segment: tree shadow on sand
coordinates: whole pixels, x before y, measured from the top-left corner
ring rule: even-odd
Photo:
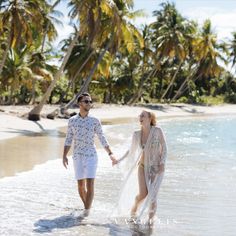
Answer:
[[[18,129],[8,128],[8,131],[4,131],[8,133],[17,134],[22,136],[33,137],[41,137],[45,136],[49,137],[64,138],[66,137],[66,133],[55,129],[56,130],[43,130],[39,132],[33,131],[22,129]]]
[[[94,219],[91,219],[87,220],[87,218],[80,217],[76,217],[71,214],[67,215],[61,216],[60,217],[52,219],[41,219],[37,221],[34,225],[35,227],[34,232],[43,234],[46,233],[50,233],[55,229],[66,229],[74,227],[85,226],[100,228],[101,227],[109,230],[109,235],[114,236],[126,235],[139,236],[148,236],[152,235],[152,228],[148,227],[143,228],[141,225],[137,224],[133,224],[121,225],[114,223],[103,223],[95,222],[98,220]]]

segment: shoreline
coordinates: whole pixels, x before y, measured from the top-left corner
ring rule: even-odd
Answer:
[[[131,120],[138,121],[138,116],[144,109],[155,113],[158,119],[162,120],[165,119],[176,119],[213,116],[236,115],[236,105],[227,104],[214,106],[205,106],[185,104],[150,104],[143,106],[131,106],[110,104],[112,105],[104,104],[95,104],[94,108],[91,109],[90,114],[100,119],[103,125],[107,125],[127,123]],[[17,105],[15,106],[0,106],[0,131],[1,133],[0,140],[16,137],[20,135],[36,135],[39,133],[55,130],[61,127],[66,127],[69,119],[63,119],[57,118],[53,120],[43,118],[39,121],[30,121],[23,117],[31,110],[33,106],[27,105]],[[59,107],[58,105],[45,105],[42,112],[42,117],[46,117],[47,114]],[[70,109],[69,112],[78,112],[78,109]]]
[[[61,152],[62,154],[68,119],[58,119],[52,120],[44,118],[36,122],[27,120],[27,119],[21,117],[25,117],[26,109],[30,110],[30,107],[20,106],[5,106],[5,112],[0,112],[0,130],[1,134],[0,139],[0,159],[3,167],[0,171],[0,179],[7,176],[12,176],[18,173],[27,171],[33,169],[35,165],[41,164],[49,160],[61,158]],[[123,124],[133,122],[138,123],[138,116],[142,111],[144,109],[154,112],[159,120],[163,121],[173,122],[177,120],[193,119],[205,117],[228,116],[236,116],[236,105],[231,105],[208,107],[188,105],[160,105],[149,108],[138,106],[128,107],[130,106],[104,105],[96,104],[94,109],[91,109],[90,113],[101,120],[103,125],[108,125]],[[49,113],[57,107],[53,106],[46,106],[42,113],[43,115]],[[107,136],[113,143],[114,146],[116,142],[116,138]],[[78,112],[78,109],[71,109],[70,112]],[[4,110],[1,106],[0,110]]]

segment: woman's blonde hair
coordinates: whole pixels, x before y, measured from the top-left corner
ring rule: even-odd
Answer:
[[[155,113],[144,110],[146,112],[147,112],[151,120],[150,123],[151,126],[156,126],[157,122],[157,119]]]

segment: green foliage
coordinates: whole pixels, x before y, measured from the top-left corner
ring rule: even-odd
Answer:
[[[100,54],[112,38],[113,40],[96,69],[88,88],[97,102],[128,104],[137,103],[153,103],[162,101],[169,102],[175,101],[179,102],[211,105],[227,102],[236,104],[236,80],[235,75],[226,70],[228,61],[234,68],[236,63],[236,32],[232,33],[232,37],[229,41],[219,42],[217,35],[212,29],[211,20],[206,20],[201,28],[196,22],[182,16],[174,4],[168,2],[162,3],[160,9],[153,12],[155,19],[150,25],[143,26],[138,30],[129,20],[144,14],[140,11],[132,12],[133,0],[105,1],[70,0],[69,4],[70,12],[69,16],[71,20],[79,18],[80,24],[78,28],[80,35],[65,67],[64,74],[56,84],[50,96],[49,103],[68,103],[80,89],[85,79],[90,73]],[[51,2],[40,0],[24,0],[20,1],[1,1],[0,6],[0,103],[32,103],[39,102],[44,95],[58,70],[58,66],[52,66],[51,61],[63,58],[74,35],[62,42],[63,46],[60,52],[52,47],[53,40],[57,39],[55,24],[60,24],[59,18],[62,14],[56,11],[56,7],[60,0]],[[15,11],[7,7],[10,4],[15,4]]]
[[[201,96],[201,103],[205,105],[217,105],[222,104],[226,101],[225,100],[224,96],[220,95],[215,96],[217,97],[207,96]]]
[[[189,102],[187,97],[183,96],[176,101],[179,103],[188,103]]]
[[[225,95],[224,102],[229,103],[231,103],[236,104],[236,93],[231,92],[233,93],[227,94]]]

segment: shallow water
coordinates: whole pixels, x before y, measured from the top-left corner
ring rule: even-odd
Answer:
[[[25,150],[30,150],[31,158],[38,156],[37,159],[49,152],[53,159],[43,163],[46,159],[29,171],[20,173],[16,175],[0,179],[0,235],[108,235],[152,235],[170,235],[204,235],[208,236],[219,235],[235,235],[236,228],[235,224],[236,218],[236,190],[235,186],[236,172],[236,117],[226,117],[185,119],[162,121],[160,124],[166,134],[169,152],[166,168],[166,173],[159,194],[158,216],[152,230],[144,225],[129,225],[124,221],[115,224],[109,220],[108,216],[116,202],[122,183],[122,170],[118,168],[112,168],[109,159],[104,151],[99,148],[99,164],[95,189],[95,198],[91,214],[85,221],[78,220],[76,209],[81,209],[82,205],[78,197],[73,172],[72,161],[70,160],[69,170],[65,170],[61,164],[61,159],[56,159],[60,154],[64,137],[48,137],[55,139],[46,150],[34,148],[33,143],[29,142],[25,143]],[[123,154],[129,145],[131,133],[139,127],[136,123],[106,126],[105,131],[109,137],[115,137],[112,140],[114,152],[119,156]],[[26,153],[14,151],[11,156],[12,161],[21,164],[20,157]],[[34,141],[35,137],[19,137],[16,139],[27,138]],[[4,160],[1,154],[1,167]],[[9,146],[5,152],[10,151]],[[40,146],[37,141],[35,145]],[[14,149],[18,150],[16,145]]]

